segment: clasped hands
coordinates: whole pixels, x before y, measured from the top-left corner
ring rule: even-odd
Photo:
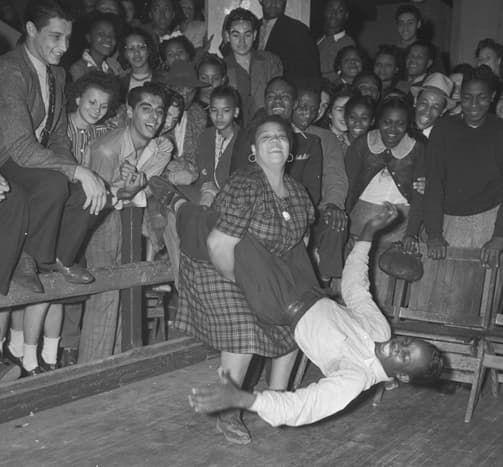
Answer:
[[[124,182],[124,186],[119,189],[117,195],[118,199],[130,199],[134,197],[146,184],[146,177],[144,173],[137,170],[137,167],[126,160],[121,164],[120,169],[120,179]]]

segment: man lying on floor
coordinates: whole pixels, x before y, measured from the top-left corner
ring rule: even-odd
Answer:
[[[305,271],[313,269],[302,245],[290,258],[276,257],[246,234],[235,248],[235,276],[253,311],[262,319],[283,324],[287,322],[292,326],[296,342],[307,357],[320,368],[324,377],[317,382],[293,392],[266,391],[250,393],[237,388],[226,374],[220,374],[218,384],[193,389],[189,399],[190,405],[198,412],[214,412],[234,407],[256,412],[260,417],[273,426],[286,425],[297,426],[311,423],[340,411],[363,391],[378,383],[395,377],[404,382],[425,382],[437,380],[442,370],[442,359],[438,350],[426,341],[407,337],[392,337],[389,325],[370,295],[368,276],[368,255],[374,234],[390,224],[397,216],[396,207],[386,203],[381,213],[367,223],[347,260],[342,279],[342,293],[346,306],[341,306],[318,291]],[[195,259],[208,259],[205,239],[215,221],[215,213],[187,203],[177,203],[177,226],[181,241],[181,249]]]

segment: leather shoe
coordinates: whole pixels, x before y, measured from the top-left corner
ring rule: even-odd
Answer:
[[[33,293],[44,293],[44,288],[38,276],[36,264],[33,258],[29,255],[23,252],[22,252],[15,269],[12,277],[12,281]]]
[[[79,264],[75,264],[71,266],[66,266],[57,258],[55,262],[51,264],[44,264],[39,267],[44,271],[51,272],[57,272],[61,273],[67,282],[75,284],[88,284],[94,282],[95,278],[90,274],[88,270]]]
[[[38,366],[37,367],[31,370],[22,369],[21,377],[27,377],[39,375],[45,372]]]
[[[39,359],[39,367],[37,368],[40,368],[41,372],[48,372],[53,371],[59,368],[59,366],[57,363],[53,364],[47,363],[42,356],[43,355],[40,355],[38,361]]]

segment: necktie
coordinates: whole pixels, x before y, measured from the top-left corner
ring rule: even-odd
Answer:
[[[44,129],[42,130],[41,137],[41,144],[45,147],[47,147],[52,126],[54,118],[55,108],[55,99],[56,95],[55,82],[55,78],[49,65],[46,68],[47,77],[49,88],[49,101],[47,117]]]

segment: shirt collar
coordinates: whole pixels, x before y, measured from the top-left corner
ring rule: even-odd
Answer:
[[[415,144],[415,140],[406,134],[398,144],[397,146],[391,149],[391,152],[395,158],[400,159],[404,158],[410,153],[413,148]],[[387,150],[387,149],[382,140],[380,132],[378,129],[370,131],[367,135],[367,140],[368,146],[370,150],[373,154],[380,154]]]
[[[295,125],[296,124],[291,123],[292,129],[295,134],[300,134],[305,139],[307,139],[307,135]]]
[[[336,42],[342,39],[346,34],[345,30],[342,31],[333,35],[332,36],[333,40]]]
[[[423,135],[427,138],[429,138],[432,130],[433,128],[433,126],[431,126],[423,130],[422,131]]]
[[[46,69],[48,65],[45,64],[39,59],[30,52],[27,46],[25,46],[25,50],[28,56],[28,57],[37,71],[44,73],[46,72]]]

